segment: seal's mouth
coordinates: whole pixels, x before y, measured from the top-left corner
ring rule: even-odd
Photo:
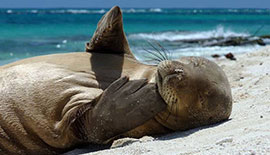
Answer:
[[[177,63],[179,62],[169,61],[162,61],[158,66],[157,72],[156,75],[156,81],[159,93],[164,100],[168,106],[168,109],[172,112],[176,114],[178,113],[177,110],[179,107],[180,96],[176,95],[178,94],[178,89],[179,89],[183,82],[183,78],[184,72],[182,64]]]

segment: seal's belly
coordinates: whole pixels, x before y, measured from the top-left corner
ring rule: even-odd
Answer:
[[[45,63],[32,63],[34,64],[19,65],[5,69],[0,72],[0,142],[1,150],[7,151],[9,153],[32,153],[38,150],[41,153],[53,153],[52,150],[58,150],[54,148],[66,148],[75,143],[71,136],[60,136],[54,131],[55,124],[61,120],[63,115],[77,104],[78,101],[90,102],[97,97],[104,91],[98,89],[99,85],[92,74],[71,71],[62,67]],[[24,152],[21,150],[28,150],[31,152]]]

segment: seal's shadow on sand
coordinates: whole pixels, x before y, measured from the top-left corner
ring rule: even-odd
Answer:
[[[91,152],[101,151],[107,149],[109,149],[111,145],[112,144],[104,145],[90,144],[92,145],[87,145],[81,146],[77,148],[74,150],[64,153],[63,155],[75,155],[87,153],[93,153]]]
[[[201,130],[218,126],[222,124],[226,123],[232,119],[228,119],[228,120],[214,124],[200,127],[192,129],[185,131],[179,131],[171,133],[165,135],[153,136],[155,137],[155,141],[163,141],[175,139],[179,138],[183,138]],[[69,152],[68,152],[63,155],[76,155],[84,153],[92,153],[97,151],[101,151],[106,149],[110,149],[111,145],[112,144],[102,145],[98,145],[95,144],[91,145],[86,145]]]
[[[200,127],[192,129],[185,131],[179,131],[172,133],[160,136],[155,137],[155,140],[170,140],[178,138],[183,138],[192,134],[201,130],[214,127],[218,126],[227,122],[231,120],[232,119],[228,119],[228,120],[217,123],[210,125]]]

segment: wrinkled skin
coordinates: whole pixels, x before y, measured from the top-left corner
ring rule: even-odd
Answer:
[[[72,71],[62,66],[45,63],[33,63],[18,65],[5,69],[0,72],[0,93],[0,132],[1,136],[0,143],[2,154],[56,154],[64,152],[82,143],[102,143],[122,133],[130,130],[149,120],[166,107],[164,102],[157,91],[156,86],[152,84],[148,84],[146,79],[134,80],[130,80],[125,77],[117,80],[104,90],[100,89],[96,80],[93,80],[93,75],[88,73]]]

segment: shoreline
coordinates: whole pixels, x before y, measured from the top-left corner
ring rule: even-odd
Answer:
[[[267,154],[270,150],[270,87],[269,83],[270,79],[270,46],[248,53],[235,55],[237,59],[236,61],[231,61],[227,59],[214,59],[215,62],[222,67],[229,79],[231,85],[233,98],[233,109],[229,120],[218,124],[196,128],[188,131],[171,133],[154,139],[154,138],[146,136],[140,139],[125,138],[123,139],[117,140],[116,148],[112,149],[108,149],[90,153],[84,155],[113,154],[184,154]],[[127,146],[121,147],[117,147],[118,144],[120,146],[124,144]],[[75,152],[80,150],[75,150]]]

